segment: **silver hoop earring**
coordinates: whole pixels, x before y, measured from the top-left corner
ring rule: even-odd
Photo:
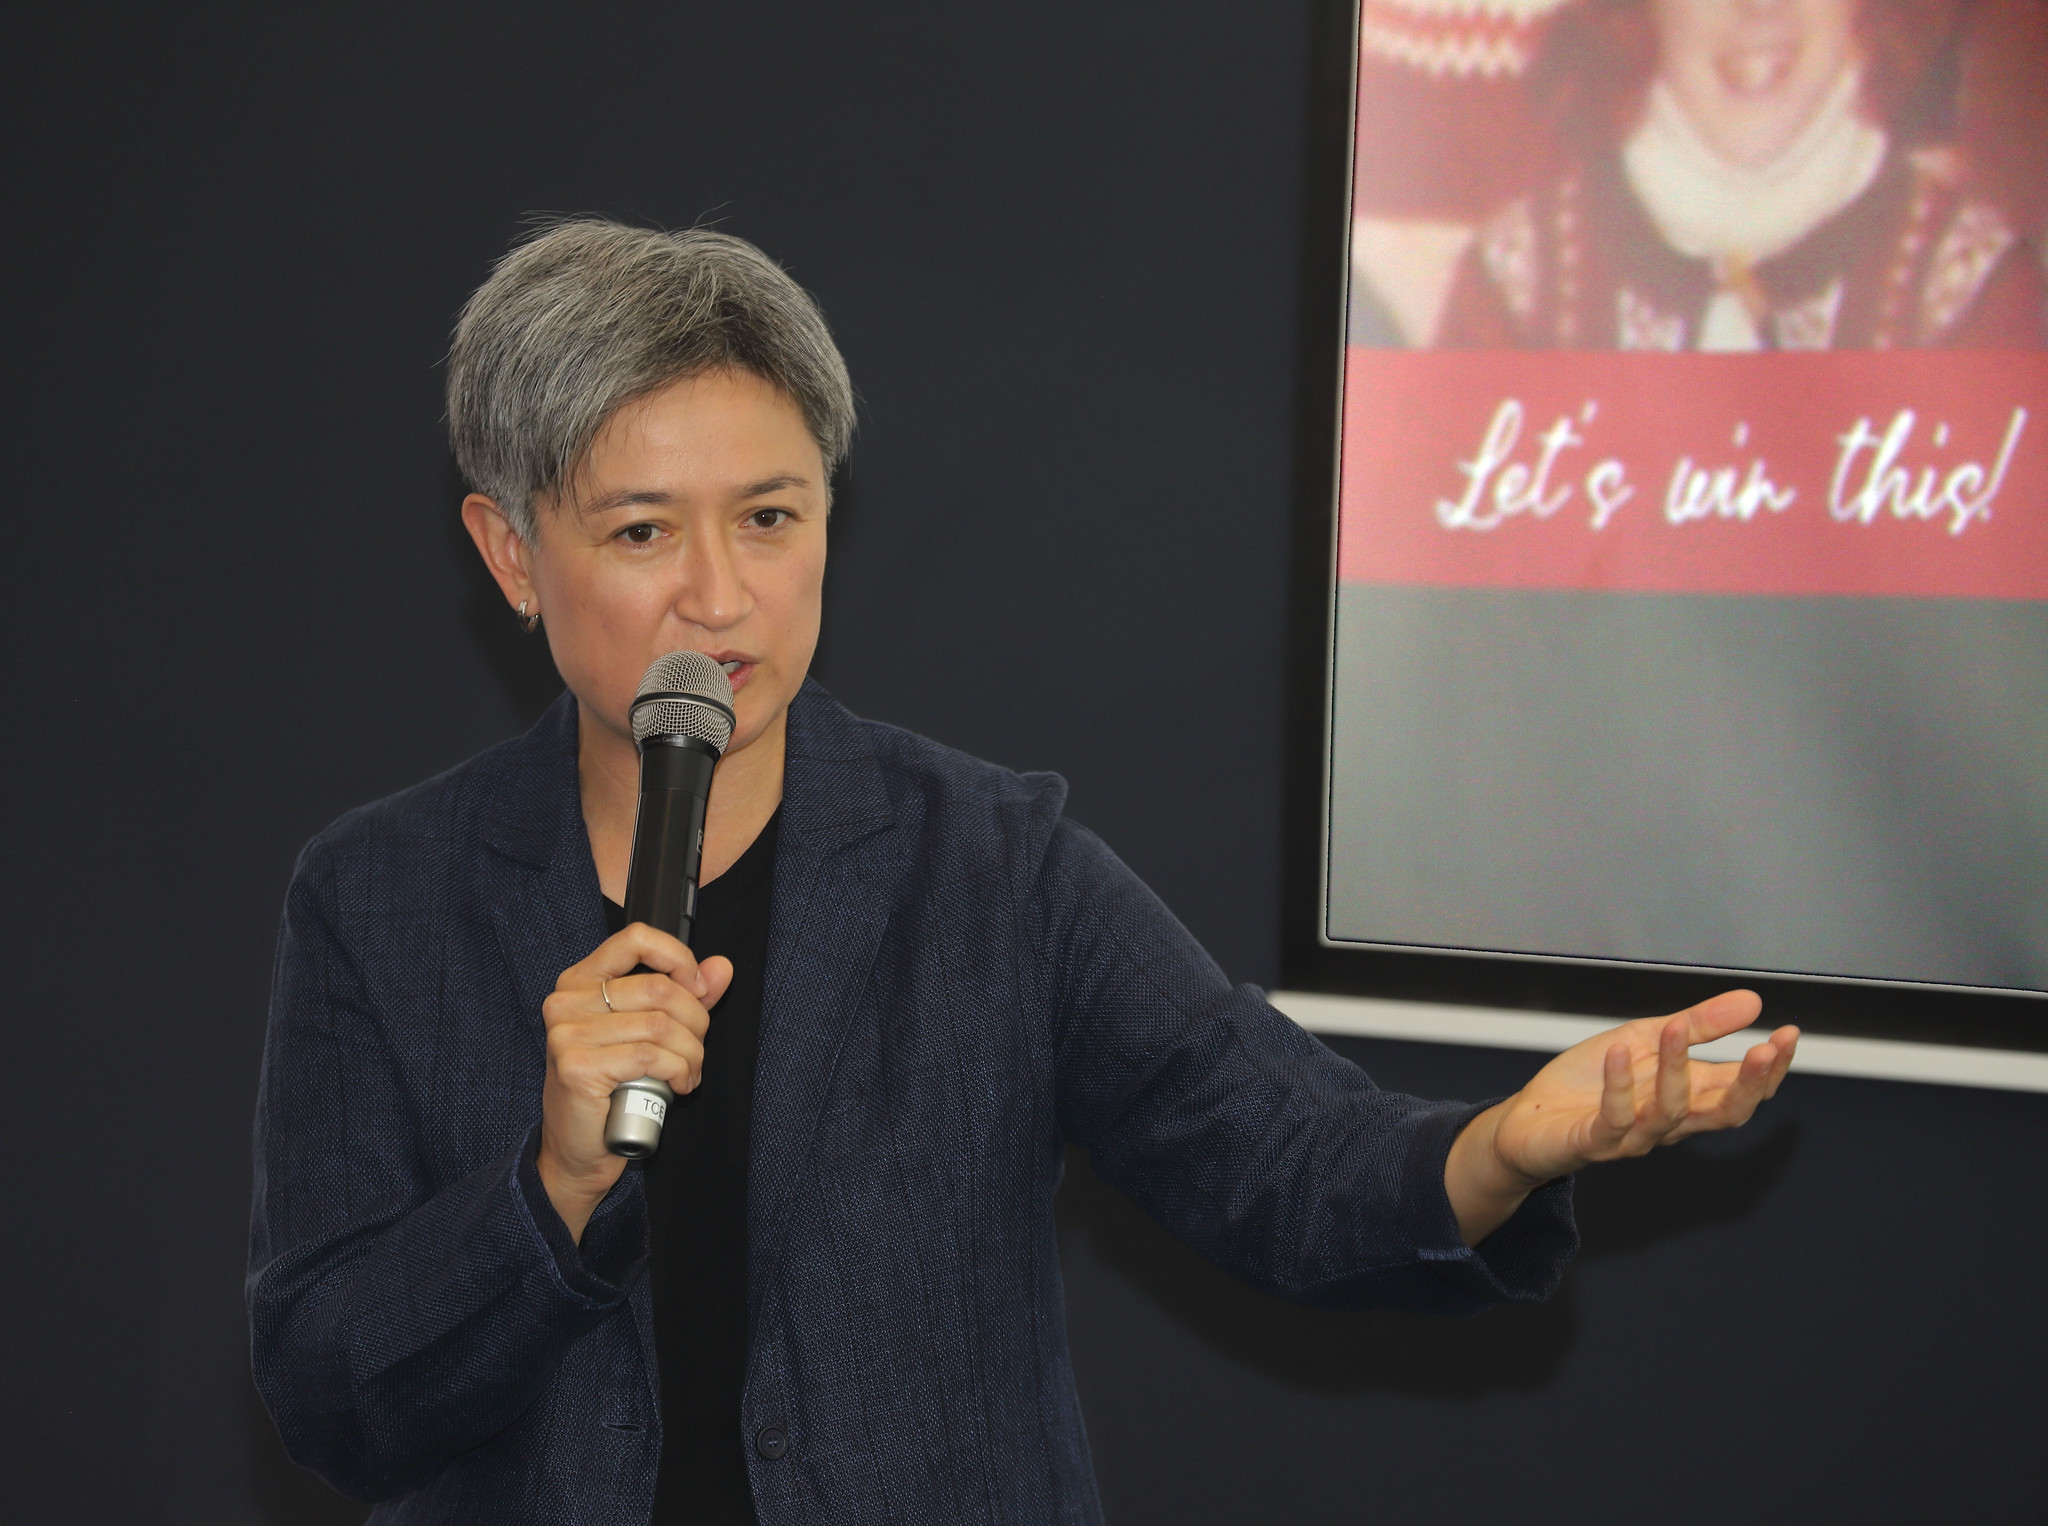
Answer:
[[[528,600],[522,600],[518,607],[517,617],[522,628],[527,634],[532,634],[540,627],[541,619],[539,613],[528,614]]]

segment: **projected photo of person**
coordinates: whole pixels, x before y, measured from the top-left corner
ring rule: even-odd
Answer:
[[[1570,0],[1546,15],[1515,85],[1527,99],[1530,134],[1547,138],[1547,156],[1518,143],[1512,157],[1535,167],[1527,184],[1476,221],[1436,311],[1402,325],[1401,340],[1441,347],[1747,351],[1922,347],[2039,348],[2048,334],[2037,228],[2023,194],[2045,171],[2039,135],[1971,134],[1971,120],[2008,121],[2048,68],[2033,7],[1992,0]],[[1368,289],[1401,291],[1404,272],[1378,254],[1382,236],[1357,265]],[[1987,67],[1988,37],[2000,56]]]
[[[1336,472],[1324,938],[1344,942],[2048,991],[2048,902],[2040,893],[2048,790],[2048,353],[2048,0],[1361,0],[1352,181],[1348,295]]]

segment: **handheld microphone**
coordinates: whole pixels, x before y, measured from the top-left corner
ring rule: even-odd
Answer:
[[[730,684],[724,669],[704,653],[682,650],[659,657],[644,673],[629,715],[641,758],[640,791],[624,909],[628,923],[643,922],[690,943],[695,912],[706,808],[714,771],[736,723]],[[622,1083],[612,1092],[604,1139],[612,1153],[634,1160],[658,1150],[663,1122],[675,1095],[667,1082],[647,1077]]]

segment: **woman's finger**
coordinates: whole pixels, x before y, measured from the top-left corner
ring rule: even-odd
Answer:
[[[1635,1122],[1636,1107],[1633,1068],[1628,1047],[1622,1043],[1614,1043],[1607,1049],[1603,1062],[1603,1085],[1599,1115],[1602,1131],[1612,1141],[1625,1137]]]
[[[1777,1057],[1775,1047],[1767,1042],[1751,1047],[1744,1056],[1734,1082],[1729,1086],[1718,1109],[1717,1125],[1721,1127],[1737,1127],[1746,1122],[1763,1100],[1770,1071]]]
[[[578,1033],[552,1047],[553,1068],[564,1083],[595,1098],[607,1095],[618,1083],[647,1076],[666,1081],[681,1091],[693,1087],[704,1057],[701,1042],[680,1025],[665,1020],[662,1014],[623,1015],[607,1035],[615,1042],[591,1042],[599,1035]],[[643,1032],[635,1037],[631,1025],[639,1022]]]
[[[1752,1025],[1763,1009],[1761,998],[1751,990],[1740,989],[1717,994],[1677,1015],[1687,1021],[1687,1044],[1698,1044],[1712,1041]]]
[[[1801,1031],[1795,1026],[1787,1025],[1774,1031],[1770,1041],[1778,1053],[1767,1080],[1763,1096],[1767,1099],[1774,1097],[1790,1069]]]
[[[1655,1096],[1655,1116],[1644,1120],[1645,1127],[1661,1134],[1682,1123],[1690,1112],[1692,1085],[1688,1052],[1689,1024],[1682,1017],[1669,1020],[1660,1034]]]
[[[706,991],[700,995],[663,974],[649,973],[608,977],[587,990],[580,1010],[617,1012],[663,1010],[700,1033],[707,1024],[707,1012],[731,982],[730,962],[714,955],[702,969]]]
[[[557,1048],[562,1052],[577,1049],[600,1049],[650,1043],[685,1054],[699,1051],[707,1024],[688,1022],[661,1008],[607,1013],[600,1009],[561,1029]]]
[[[1776,1041],[1768,1040],[1751,1049],[1744,1059],[1743,1068],[1737,1083],[1741,1091],[1739,1113],[1728,1126],[1739,1126],[1748,1120],[1775,1089],[1776,1083],[1782,1076],[1782,1063],[1786,1057]]]
[[[714,1007],[729,988],[734,972],[732,962],[724,956],[714,955],[704,960],[700,968],[705,989],[699,993],[703,1006],[707,1008]]]
[[[667,975],[657,973],[623,974],[600,977],[584,983],[573,968],[542,1005],[543,1022],[551,1031],[561,1024],[588,1025],[614,1016],[652,1013],[681,1024],[700,1036],[706,1031],[709,1021],[705,1002]],[[729,984],[729,962],[723,979]]]
[[[590,983],[625,975],[640,966],[666,975],[687,989],[697,990],[699,973],[692,951],[677,938],[643,923],[634,923],[603,941],[575,970]]]
[[[665,974],[645,973],[603,978],[586,992],[581,1010],[588,1012],[665,1011],[700,1035],[708,1025],[708,1011],[720,1000],[732,982],[733,970],[730,960],[722,956],[710,956],[700,968],[702,992],[692,992]]]
[[[664,973],[639,973],[603,977],[588,988],[585,1008],[615,1012],[666,1010],[679,995],[692,1001],[694,997]]]
[[[1703,1110],[1698,1129],[1691,1132],[1739,1127],[1748,1121],[1767,1094],[1766,1088],[1778,1057],[1776,1047],[1768,1040],[1751,1048],[1733,1068],[1734,1074],[1720,1090],[1710,1107]]]

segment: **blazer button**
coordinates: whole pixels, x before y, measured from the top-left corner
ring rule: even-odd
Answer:
[[[775,1424],[761,1427],[754,1439],[755,1449],[762,1458],[773,1461],[782,1458],[788,1451],[789,1441],[786,1431]]]

